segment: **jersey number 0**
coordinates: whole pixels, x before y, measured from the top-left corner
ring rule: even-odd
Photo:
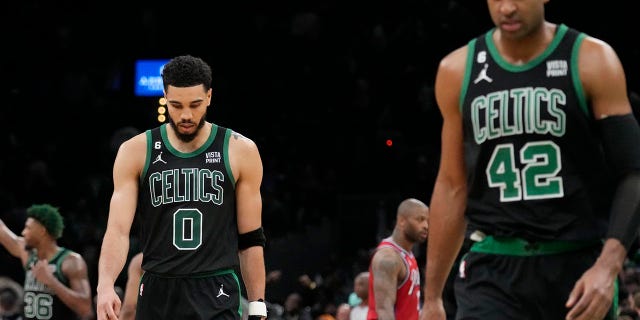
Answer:
[[[197,209],[189,209],[181,208],[174,213],[173,218],[173,245],[180,250],[196,250],[202,243],[202,213]]]

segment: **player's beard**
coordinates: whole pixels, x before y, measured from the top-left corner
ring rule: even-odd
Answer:
[[[197,135],[202,127],[204,126],[206,117],[206,112],[205,112],[197,126],[196,130],[193,133],[189,134],[184,134],[179,131],[176,123],[169,115],[169,120],[170,124],[174,130],[174,131],[179,139],[184,142],[191,142]],[[188,123],[190,122],[186,122],[184,123]]]
[[[421,237],[420,232],[419,230],[408,230],[406,231],[405,232],[405,237],[410,241],[413,243],[420,243],[424,242],[424,239]]]

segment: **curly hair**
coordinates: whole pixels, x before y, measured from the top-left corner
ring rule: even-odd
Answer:
[[[60,238],[62,235],[64,227],[63,219],[57,208],[49,204],[35,204],[26,209],[27,216],[36,220],[44,226],[49,234],[56,239]]]
[[[164,65],[161,73],[165,92],[169,85],[176,87],[187,87],[196,86],[202,84],[204,87],[205,91],[211,89],[212,79],[212,72],[210,66],[205,61],[200,58],[189,55],[182,55],[174,58]]]

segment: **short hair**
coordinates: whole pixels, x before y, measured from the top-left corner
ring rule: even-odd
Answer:
[[[53,238],[57,239],[61,237],[63,232],[64,226],[63,219],[58,209],[49,204],[35,204],[26,209],[27,216],[36,220],[45,227],[47,231]]]
[[[212,78],[212,72],[210,66],[205,61],[200,58],[189,55],[182,55],[174,58],[164,65],[161,74],[165,91],[169,85],[176,87],[190,87],[202,84],[207,91],[211,88]]]

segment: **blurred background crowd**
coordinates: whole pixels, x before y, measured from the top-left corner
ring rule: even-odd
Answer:
[[[433,97],[433,82],[438,61],[443,55],[491,27],[484,1],[459,0],[341,1],[240,1],[205,3],[185,1],[169,5],[148,1],[134,3],[25,0],[8,4],[1,16],[3,55],[0,61],[2,107],[0,111],[0,142],[3,148],[0,165],[0,218],[17,234],[24,227],[25,208],[34,203],[50,203],[60,208],[67,225],[60,244],[81,253],[87,261],[93,291],[97,282],[97,260],[108,213],[113,158],[121,141],[157,125],[157,97],[136,97],[133,93],[133,64],[136,59],[166,59],[183,53],[200,56],[213,66],[213,100],[207,120],[234,129],[257,142],[264,163],[263,200],[263,222],[268,241],[265,249],[268,277],[267,300],[284,307],[288,297],[311,309],[314,318],[325,312],[335,314],[339,304],[349,301],[355,275],[367,269],[369,252],[381,238],[390,234],[397,204],[409,196],[428,203],[439,160],[441,118]],[[549,21],[561,22],[608,41],[617,51],[627,72],[629,92],[637,108],[640,89],[640,50],[631,34],[639,29],[629,4],[608,6],[555,0],[547,5]],[[21,283],[25,276],[19,262],[0,247],[0,274]],[[415,251],[419,262],[424,263],[425,252],[423,245]],[[134,225],[131,254],[137,253]],[[635,264],[630,260],[629,273],[635,273]],[[118,282],[124,285],[126,272]]]

